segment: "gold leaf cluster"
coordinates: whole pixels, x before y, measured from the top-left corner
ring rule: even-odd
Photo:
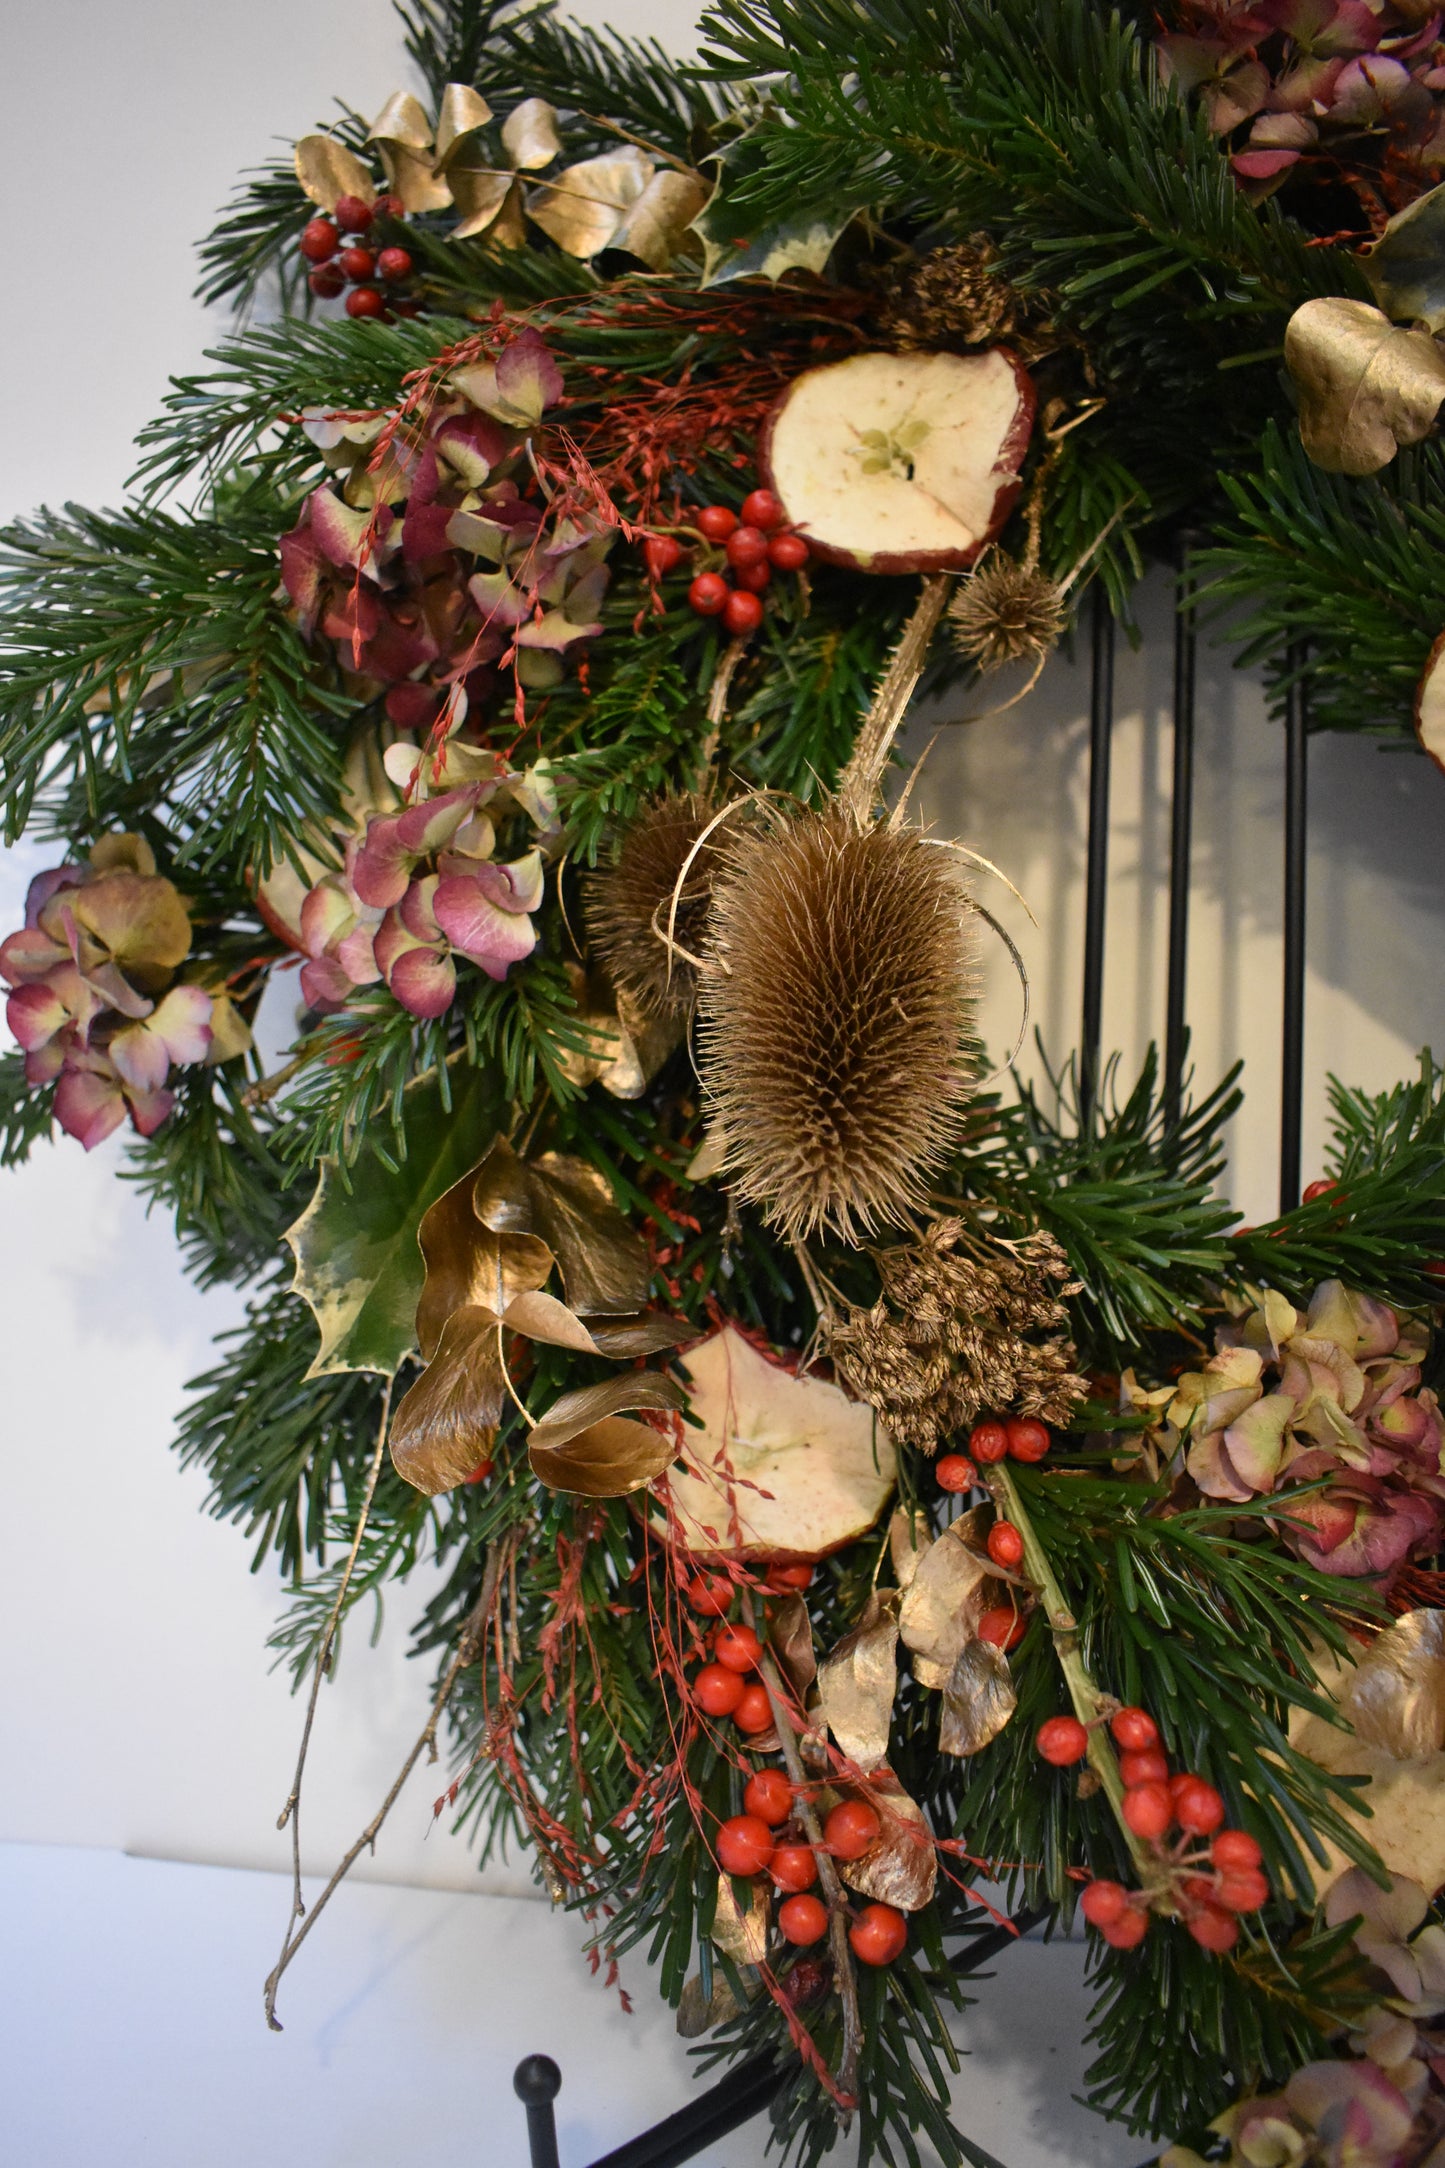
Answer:
[[[830,1349],[839,1379],[882,1414],[894,1438],[929,1452],[984,1412],[1016,1413],[1064,1424],[1088,1387],[1076,1373],[1063,1298],[1078,1291],[1061,1245],[1043,1230],[1011,1243],[981,1236],[956,1217],[933,1221],[919,1241],[875,1253],[882,1284],[880,1299],[869,1308],[852,1307],[830,1326]]]

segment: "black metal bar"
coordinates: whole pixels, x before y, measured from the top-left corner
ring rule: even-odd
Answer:
[[[545,2055],[536,2054],[523,2058],[514,2071],[514,2090],[526,2108],[531,2168],[560,2168],[553,2104],[561,2087],[561,2073],[557,2064]]]
[[[591,2164],[591,2168],[676,2168],[747,2122],[768,2105],[782,2084],[785,2071],[769,2053],[735,2066],[723,2080],[660,2123]]]
[[[1191,585],[1190,552],[1195,538],[1187,533],[1181,536],[1175,606],[1171,836],[1164,1095],[1166,1121],[1177,1128],[1182,1112],[1183,1076],[1187,1038],[1186,1011],[1188,930],[1191,863],[1197,655],[1195,608]]]
[[[1096,582],[1093,593],[1090,728],[1090,765],[1083,986],[1083,1011],[1079,1074],[1080,1124],[1086,1129],[1091,1123],[1099,1084],[1107,888],[1114,660],[1114,624],[1103,582]]]
[[[1289,663],[1293,674],[1286,705],[1284,917],[1284,965],[1279,1197],[1281,1213],[1290,1211],[1300,1202],[1301,1146],[1304,1071],[1304,1018],[1306,899],[1308,694],[1303,672],[1305,657],[1301,647],[1290,650]]]

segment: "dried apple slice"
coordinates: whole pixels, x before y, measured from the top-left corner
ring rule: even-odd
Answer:
[[[820,1378],[797,1376],[771,1361],[730,1325],[724,1327],[681,1357],[680,1366],[688,1375],[691,1410],[704,1426],[684,1428],[685,1469],[671,1472],[668,1488],[676,1540],[691,1553],[809,1563],[840,1548],[874,1525],[893,1491],[897,1461],[892,1441],[873,1410]]]
[[[1003,348],[976,354],[868,352],[805,372],[789,384],[765,425],[759,448],[763,476],[817,556],[830,562],[885,574],[966,569],[1000,532],[1016,500],[1035,407],[1034,387],[1022,365]]]
[[[1416,692],[1415,711],[1416,732],[1421,746],[1438,767],[1445,771],[1445,666],[1445,633],[1432,646]]]

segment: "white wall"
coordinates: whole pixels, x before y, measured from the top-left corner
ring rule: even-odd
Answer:
[[[259,2034],[259,1984],[285,1911],[280,1882],[160,1868],[124,1872],[46,1847],[84,1847],[224,1867],[280,1868],[275,1815],[288,1783],[300,1712],[263,1650],[281,1595],[270,1567],[250,1578],[244,1537],[201,1516],[205,1483],[174,1468],[167,1439],[182,1389],[238,1303],[188,1288],[163,1223],[145,1221],[108,1145],[90,1158],[65,1141],[0,1180],[0,1360],[6,1385],[1,1536],[0,1837],[19,1898],[5,1910],[23,1956],[0,1975],[0,2155],[35,2168],[297,2159],[372,2167],[446,2144],[450,2160],[521,2158],[493,2092],[517,2055],[537,2045],[576,2055],[618,2094],[573,2141],[567,2168],[678,2102],[682,2059],[641,1989],[635,2030],[620,2032],[574,1957],[571,1929],[541,1912],[377,1890],[340,1903],[292,1974],[298,2021],[281,2045]],[[373,110],[401,76],[388,0],[254,0],[242,11],[171,0],[11,0],[0,19],[8,130],[7,336],[0,343],[0,515],[69,497],[100,504],[121,496],[133,434],[221,328],[190,301],[193,244],[240,168],[327,115],[334,94]],[[1445,1047],[1437,942],[1445,777],[1365,745],[1315,748],[1309,1018],[1310,1061],[1376,1087],[1401,1074],[1423,1037]],[[1247,1052],[1256,1098],[1236,1140],[1237,1200],[1255,1217],[1269,1210],[1277,1113],[1280,746],[1253,689],[1216,667],[1202,696],[1193,998],[1201,1073]],[[945,736],[934,755],[922,802],[936,824],[999,861],[1034,903],[1039,932],[994,898],[1025,951],[1045,1032],[1056,1051],[1075,1037],[1083,836],[1085,686],[1058,663],[1028,709]],[[1136,1054],[1162,1021],[1168,662],[1159,642],[1121,653],[1106,1040]],[[991,2077],[969,2079],[973,2134],[1010,2164],[1130,2161],[1138,2151],[1106,2130],[1077,2135],[1076,1958],[1022,1955],[974,2029]],[[414,1730],[423,1680],[404,1662],[402,1600],[380,1651],[350,1645],[318,1722],[305,1827],[307,1869],[322,1871],[370,1813]],[[476,1890],[467,1853],[429,1819],[431,1785],[421,1776],[358,1878]],[[613,18],[682,42],[683,0],[617,4]],[[15,925],[34,850],[0,861],[0,929]],[[1015,993],[995,966],[988,1006],[993,1043],[1011,1036]],[[1317,1163],[1322,1091],[1312,1083],[1306,1169]],[[494,1994],[497,1965],[525,1976],[521,2000]],[[229,2095],[226,2143],[204,2136],[220,2093]],[[758,2156],[751,2136],[717,2152],[735,2167]],[[431,2103],[415,2125],[394,2112],[407,2096]],[[133,2095],[166,2102],[165,2113],[127,2111]]]

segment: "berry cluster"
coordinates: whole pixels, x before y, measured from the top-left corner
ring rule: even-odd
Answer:
[[[301,234],[298,251],[312,268],[307,279],[311,292],[321,299],[335,299],[346,290],[345,313],[355,318],[381,318],[389,313],[416,314],[418,303],[394,291],[411,277],[414,259],[403,246],[369,246],[366,240],[378,216],[401,218],[405,210],[399,198],[383,194],[371,206],[355,195],[341,196],[331,216],[311,218]]]
[[[688,591],[688,606],[702,618],[719,618],[733,638],[750,638],[760,625],[764,614],[763,598],[775,571],[798,572],[807,564],[810,552],[806,540],[786,528],[784,507],[770,489],[757,488],[744,497],[740,514],[721,504],[703,507],[696,515],[694,531],[703,539],[693,555],[694,573]],[[676,532],[651,533],[642,544],[648,575],[656,583],[680,565],[686,551]]]
[[[1123,1818],[1131,1832],[1152,1847],[1159,1871],[1147,1889],[1131,1891],[1111,1880],[1091,1880],[1079,1900],[1083,1915],[1113,1948],[1135,1949],[1147,1935],[1151,1910],[1176,1914],[1199,1946],[1216,1953],[1228,1952],[1238,1938],[1238,1914],[1259,1909],[1270,1897],[1259,1844],[1245,1830],[1224,1828],[1225,1805],[1218,1791],[1197,1773],[1171,1774],[1153,1718],[1141,1707],[1124,1707],[1109,1720],[1124,1785]],[[1089,1748],[1088,1728],[1074,1716],[1061,1716],[1046,1720],[1035,1737],[1037,1752],[1053,1766],[1064,1767],[1082,1760]],[[1208,1839],[1208,1851],[1191,1848]]]
[[[978,1466],[996,1465],[1008,1457],[1025,1464],[1035,1464],[1046,1458],[1051,1442],[1047,1426],[1035,1418],[1014,1417],[1006,1420],[986,1419],[975,1424],[969,1438],[969,1454],[957,1452],[940,1455],[935,1464],[935,1480],[943,1490],[961,1494],[978,1484]]]

